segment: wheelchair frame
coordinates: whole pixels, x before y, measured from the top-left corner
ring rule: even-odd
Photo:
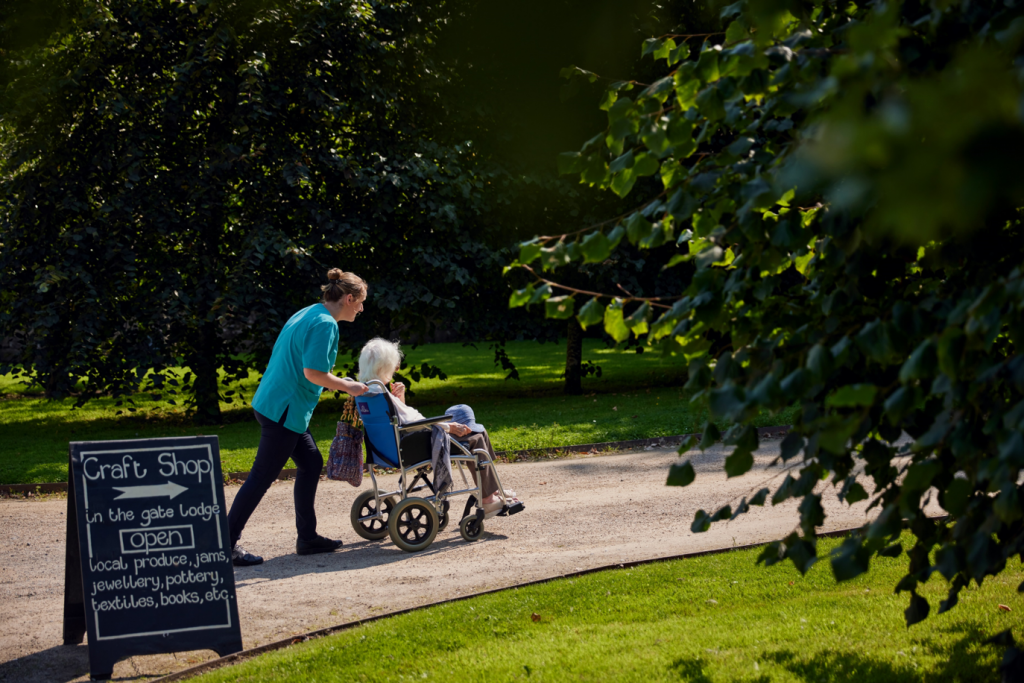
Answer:
[[[398,490],[382,492],[376,480],[374,454],[368,451],[367,463],[373,488],[375,507],[373,514],[357,517],[354,513],[351,518],[353,526],[378,520],[385,524],[385,517],[391,514],[382,508],[382,502],[399,495],[393,509],[401,502],[414,497],[410,495],[429,488],[430,496],[414,496],[432,506],[437,517],[437,531],[444,529],[449,521],[450,498],[470,494],[460,524],[460,532],[466,541],[476,541],[483,532],[483,520],[496,515],[509,516],[523,510],[522,503],[516,503],[511,509],[496,468],[494,474],[503,508],[486,514],[482,504],[482,476],[485,467],[495,467],[488,452],[483,449],[470,450],[447,433],[453,470],[457,468],[465,488],[456,491],[454,479],[450,490],[440,495],[433,488],[424,469],[432,463],[428,460],[406,466],[402,458],[401,441],[403,435],[443,422],[451,421],[452,415],[442,415],[404,424],[399,423],[396,412],[392,410],[390,416],[400,477]],[[476,466],[475,486],[471,487],[462,464],[471,462]],[[396,544],[404,550],[413,551],[425,549],[432,542],[436,532],[422,548],[408,548],[396,540],[391,524],[387,523],[388,530]],[[370,379],[366,384],[379,386],[383,393],[395,400],[382,381]],[[470,513],[474,500],[475,498],[475,514]],[[356,531],[368,539],[357,527]]]

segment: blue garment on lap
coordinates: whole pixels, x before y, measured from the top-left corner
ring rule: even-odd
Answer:
[[[453,478],[450,457],[450,444],[447,432],[435,423],[431,428],[431,463],[434,474],[434,489],[437,494],[443,493],[453,486]]]
[[[252,401],[252,408],[275,422],[288,410],[287,418],[283,427],[300,434],[306,431],[323,388],[308,381],[303,372],[305,368],[327,372],[333,371],[338,349],[338,324],[323,304],[318,303],[298,311],[284,325],[275,343],[270,361]]]

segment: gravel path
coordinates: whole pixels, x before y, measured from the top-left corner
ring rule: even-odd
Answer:
[[[487,520],[483,539],[473,544],[462,541],[454,520],[426,551],[410,555],[388,541],[368,542],[357,536],[349,524],[349,508],[360,491],[340,482],[322,482],[317,499],[320,533],[345,540],[344,549],[330,555],[295,556],[291,482],[275,483],[255,513],[242,539],[247,548],[267,558],[262,566],[235,569],[243,643],[248,648],[331,625],[474,592],[603,565],[777,539],[793,529],[798,519],[794,503],[756,509],[731,523],[714,525],[709,533],[694,535],[689,530],[695,511],[733,503],[779,471],[764,468],[778,452],[778,441],[764,443],[751,474],[727,481],[721,468],[727,451],[716,447],[694,458],[698,481],[684,489],[663,486],[669,464],[678,460],[673,449],[500,466],[504,485],[517,491],[528,509],[515,517]],[[66,500],[1,500],[0,509],[0,657],[0,681],[87,681],[87,646],[61,645]],[[166,674],[214,657],[211,651],[137,657],[120,662],[114,672],[116,678],[134,678]],[[824,503],[828,515],[826,531],[856,526],[864,522],[866,503],[850,507],[835,500],[835,490],[828,486]],[[229,502],[239,489],[230,486],[226,492]],[[382,479],[393,486],[396,477]]]

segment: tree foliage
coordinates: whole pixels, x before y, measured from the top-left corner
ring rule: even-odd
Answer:
[[[869,499],[874,518],[828,559],[838,580],[867,572],[872,556],[900,553],[895,541],[906,523],[917,537],[897,592],[909,592],[908,625],[927,617],[931,607],[916,588],[937,572],[950,583],[939,612],[953,608],[963,587],[1000,572],[1012,556],[1024,556],[1024,512],[1020,476],[1024,463],[1024,237],[1019,207],[1024,206],[1024,176],[1016,169],[1024,149],[1024,5],[1013,1],[831,3],[792,0],[742,0],[722,10],[723,33],[710,36],[661,36],[645,41],[641,50],[663,66],[651,83],[620,81],[609,84],[601,103],[609,124],[578,151],[560,155],[561,170],[624,197],[634,197],[635,210],[603,225],[524,242],[514,265],[534,273],[535,281],[512,295],[511,306],[559,298],[586,325],[601,323],[618,342],[634,339],[689,360],[688,388],[711,407],[703,438],[683,445],[704,448],[720,439],[733,448],[724,465],[729,477],[750,471],[759,436],[749,422],[759,411],[799,406],[797,421],[782,444],[781,470],[770,486],[714,511],[698,511],[691,527],[698,533],[765,503],[799,499],[798,529],[768,547],[761,559],[768,565],[789,558],[803,572],[818,560],[814,533],[825,521],[822,483],[831,484],[848,504]],[[684,268],[686,283],[670,296],[585,295],[550,272],[571,262],[600,263],[626,244],[671,252],[661,263],[668,272]],[[688,485],[695,475],[688,461],[671,469],[668,484]],[[596,81],[598,75],[570,66],[564,76]],[[924,510],[936,500],[949,518],[930,518]]]
[[[295,310],[314,301],[328,268],[338,266],[361,274],[371,285],[372,324],[360,332],[425,336],[437,329],[463,331],[475,324],[499,335],[520,316],[501,315],[495,297],[504,284],[489,276],[509,258],[496,216],[515,196],[506,172],[483,158],[449,126],[453,106],[442,95],[453,74],[434,54],[437,35],[457,3],[385,3],[357,0],[306,0],[284,3],[265,0],[127,0],[56,2],[61,20],[44,26],[36,41],[16,42],[5,32],[0,162],[0,337],[15,341],[16,363],[54,397],[66,396],[86,377],[80,401],[99,394],[130,395],[141,386],[153,392],[181,392],[201,420],[218,418],[218,400],[232,399],[231,387],[217,381],[221,369],[228,381],[264,367],[281,324]],[[15,3],[8,19],[26,22],[32,3]],[[182,387],[167,369],[187,365]]]

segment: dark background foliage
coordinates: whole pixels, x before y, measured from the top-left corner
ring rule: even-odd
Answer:
[[[594,118],[584,96],[559,106],[557,70],[562,61],[599,53],[610,69],[629,70],[637,55],[614,50],[671,14],[651,3],[607,4],[590,13],[578,1],[505,11],[470,3],[269,2],[265,0],[149,2],[15,2],[5,6],[2,33],[2,192],[0,196],[0,335],[8,344],[6,361],[45,387],[48,396],[113,394],[126,397],[139,388],[181,394],[199,421],[219,420],[219,400],[232,400],[231,379],[264,367],[278,329],[293,311],[314,301],[327,268],[338,266],[359,273],[372,285],[367,314],[354,326],[342,326],[344,350],[353,350],[374,333],[416,341],[443,339],[495,342],[516,338],[557,339],[565,327],[502,310],[510,282],[496,277],[516,240],[542,226],[556,228],[616,210],[616,200],[556,176],[553,152],[575,143]],[[636,284],[645,262],[633,254],[617,269]],[[181,387],[165,370],[181,364],[191,370]]]

